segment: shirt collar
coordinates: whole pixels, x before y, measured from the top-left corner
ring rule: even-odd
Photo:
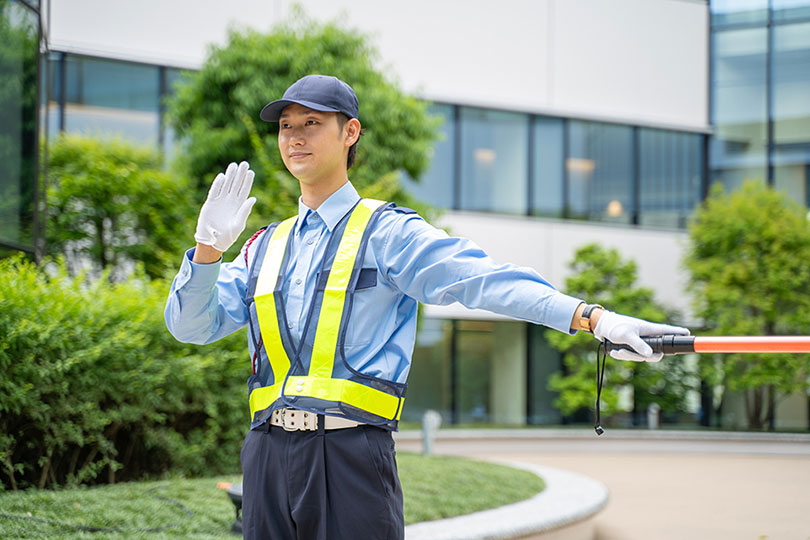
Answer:
[[[298,219],[295,226],[295,233],[298,234],[302,223],[306,220],[311,213],[317,213],[324,222],[328,230],[331,232],[338,223],[355,205],[360,200],[360,196],[349,180],[347,182],[326,199],[316,211],[306,206],[303,202],[301,197],[299,197],[299,206]]]

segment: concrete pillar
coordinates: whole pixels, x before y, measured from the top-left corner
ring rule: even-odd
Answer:
[[[491,378],[490,393],[491,415],[493,422],[502,424],[521,425],[526,423],[526,334],[525,322],[500,321],[495,323],[494,334],[494,347],[493,356],[490,366]]]

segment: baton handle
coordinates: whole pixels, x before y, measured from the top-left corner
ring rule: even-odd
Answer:
[[[652,348],[654,353],[661,353],[668,355],[691,353],[810,353],[810,336],[709,336],[703,337],[666,335],[655,337],[643,337],[642,339]],[[616,344],[606,341],[607,352],[623,349],[635,352],[632,348],[624,344]]]
[[[666,335],[668,336],[646,337],[642,337],[642,340],[646,342],[652,349],[654,353],[662,353],[665,355],[671,355],[689,353],[695,353],[695,336]],[[636,352],[628,345],[622,344],[615,344],[606,340],[607,353],[616,350],[628,350],[632,352]]]

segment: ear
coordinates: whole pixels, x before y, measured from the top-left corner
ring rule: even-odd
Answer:
[[[360,135],[361,129],[361,125],[358,119],[353,118],[346,121],[343,128],[344,144],[347,148],[351,147],[358,139]]]

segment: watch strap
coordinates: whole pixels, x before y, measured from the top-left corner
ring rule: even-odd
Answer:
[[[593,333],[593,329],[591,323],[590,317],[593,311],[598,308],[604,310],[605,308],[598,304],[588,304],[583,310],[581,314],[579,323],[581,329],[588,332]]]

